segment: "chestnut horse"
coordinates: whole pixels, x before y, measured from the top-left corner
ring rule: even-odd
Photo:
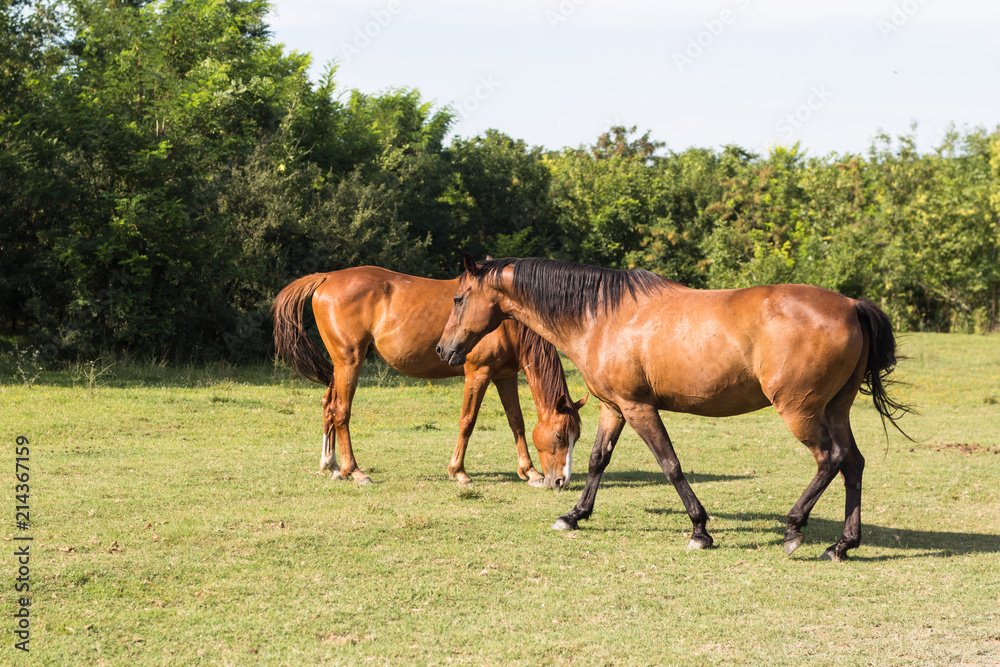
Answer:
[[[322,402],[324,418],[321,471],[330,470],[335,479],[353,478],[359,485],[372,482],[358,467],[352,449],[349,427],[352,403],[361,369],[370,344],[392,369],[413,377],[436,379],[465,375],[465,384],[457,444],[447,474],[461,484],[472,483],[463,466],[466,448],[490,380],[495,384],[517,444],[518,475],[534,486],[562,488],[570,481],[573,447],[580,434],[579,410],[587,399],[572,402],[556,348],[516,321],[483,338],[458,369],[443,362],[433,350],[446,322],[458,280],[442,281],[410,276],[375,267],[359,267],[339,271],[309,275],[292,282],[277,295],[273,306],[275,344],[280,357],[308,379],[328,387]],[[524,423],[518,396],[517,374],[523,367],[535,401],[539,420],[532,434],[544,475],[535,470],[526,445]],[[332,360],[332,365],[308,337],[303,322],[303,308],[310,298],[316,325]],[[342,462],[337,469],[334,440],[338,440]]]
[[[598,485],[626,422],[642,437],[679,495],[694,526],[689,548],[708,548],[714,543],[705,526],[708,516],[685,478],[658,409],[715,417],[732,416],[772,405],[791,431],[814,455],[819,470],[789,514],[783,543],[789,555],[803,542],[803,530],[814,504],[839,471],[846,487],[845,524],[842,537],[823,556],[838,561],[860,543],[861,486],[864,461],[851,430],[848,413],[859,390],[865,384],[883,420],[893,422],[910,409],[888,397],[885,386],[896,361],[894,337],[887,316],[872,303],[811,286],[781,285],[725,290],[695,290],[641,270],[619,271],[540,259],[498,259],[476,265],[467,256],[451,314],[437,349],[443,360],[459,365],[480,338],[512,317],[553,343],[578,366],[590,390],[602,403],[597,435],[582,496],[574,508],[555,522],[553,529],[574,529],[592,513]]]

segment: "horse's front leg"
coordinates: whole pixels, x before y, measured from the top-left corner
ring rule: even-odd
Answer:
[[[465,471],[464,461],[468,443],[475,426],[482,401],[489,385],[490,379],[488,372],[484,369],[478,369],[466,374],[461,415],[460,417],[458,438],[454,452],[448,467],[448,473],[449,477],[456,480],[459,485],[471,485],[472,481]]]
[[[507,378],[493,380],[496,387],[507,417],[508,422],[514,436],[518,460],[517,474],[523,480],[527,480],[530,486],[544,487],[544,476],[535,469],[527,445],[524,420],[519,399],[517,385],[517,375]]]
[[[578,528],[578,521],[589,517],[592,513],[599,484],[604,471],[609,463],[615,446],[625,424],[622,414],[616,409],[604,403],[601,408],[595,444],[590,459],[587,479],[580,499],[572,510],[558,519],[551,527],[557,530],[574,530]]]
[[[650,449],[667,478],[674,486],[693,524],[693,530],[688,549],[699,549],[711,547],[714,541],[706,529],[708,515],[684,476],[678,459],[658,411],[651,405],[632,406],[625,412],[628,423],[634,428]]]

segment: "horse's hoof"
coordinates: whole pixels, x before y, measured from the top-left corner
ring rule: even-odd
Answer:
[[[824,561],[828,561],[841,562],[846,560],[846,554],[842,557],[837,555],[834,545],[825,550],[819,559]]]
[[[551,529],[556,530],[563,531],[567,531],[576,530],[577,527],[566,520],[564,518],[560,517],[557,521],[552,524]]]
[[[688,550],[699,550],[711,548],[713,546],[713,542],[710,537],[707,541],[703,539],[692,537],[687,547]]]
[[[335,480],[342,481],[345,479],[344,475],[342,474],[340,470],[335,470],[330,474],[331,479]]]
[[[366,476],[356,478],[356,485],[361,486],[372,485],[373,483],[370,477]]]
[[[475,485],[471,478],[466,477],[464,478],[458,478],[456,481],[458,486],[464,488],[471,488]]]
[[[786,554],[786,556],[791,556],[794,551],[802,544],[804,540],[804,536],[800,536],[784,542],[784,546]]]
[[[534,478],[528,480],[528,485],[532,487],[539,488],[545,488],[544,478]]]

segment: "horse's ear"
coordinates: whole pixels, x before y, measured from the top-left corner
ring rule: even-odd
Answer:
[[[478,268],[472,256],[468,252],[463,252],[463,266],[470,276],[475,276],[478,272]]]
[[[557,401],[556,405],[557,411],[570,414],[577,412],[585,405],[590,394],[588,393],[580,400],[575,402],[565,393],[561,394]]]
[[[488,261],[492,261],[494,258],[489,254],[487,254],[485,260]]]

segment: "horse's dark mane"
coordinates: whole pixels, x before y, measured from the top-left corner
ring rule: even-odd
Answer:
[[[603,310],[605,314],[615,310],[628,295],[635,301],[638,296],[651,294],[664,289],[675,289],[681,285],[648,271],[636,269],[620,271],[599,267],[538,258],[502,258],[479,263],[478,279],[497,286],[504,268],[513,266],[512,292],[514,296],[523,299],[533,307],[546,325],[555,329],[571,322],[579,322]]]
[[[532,386],[532,392],[536,397],[543,396],[549,401],[557,400],[561,393],[570,396],[562,365],[555,347],[532,330],[519,322],[515,322],[518,340],[518,349],[519,361],[529,380],[534,379],[538,386]]]

